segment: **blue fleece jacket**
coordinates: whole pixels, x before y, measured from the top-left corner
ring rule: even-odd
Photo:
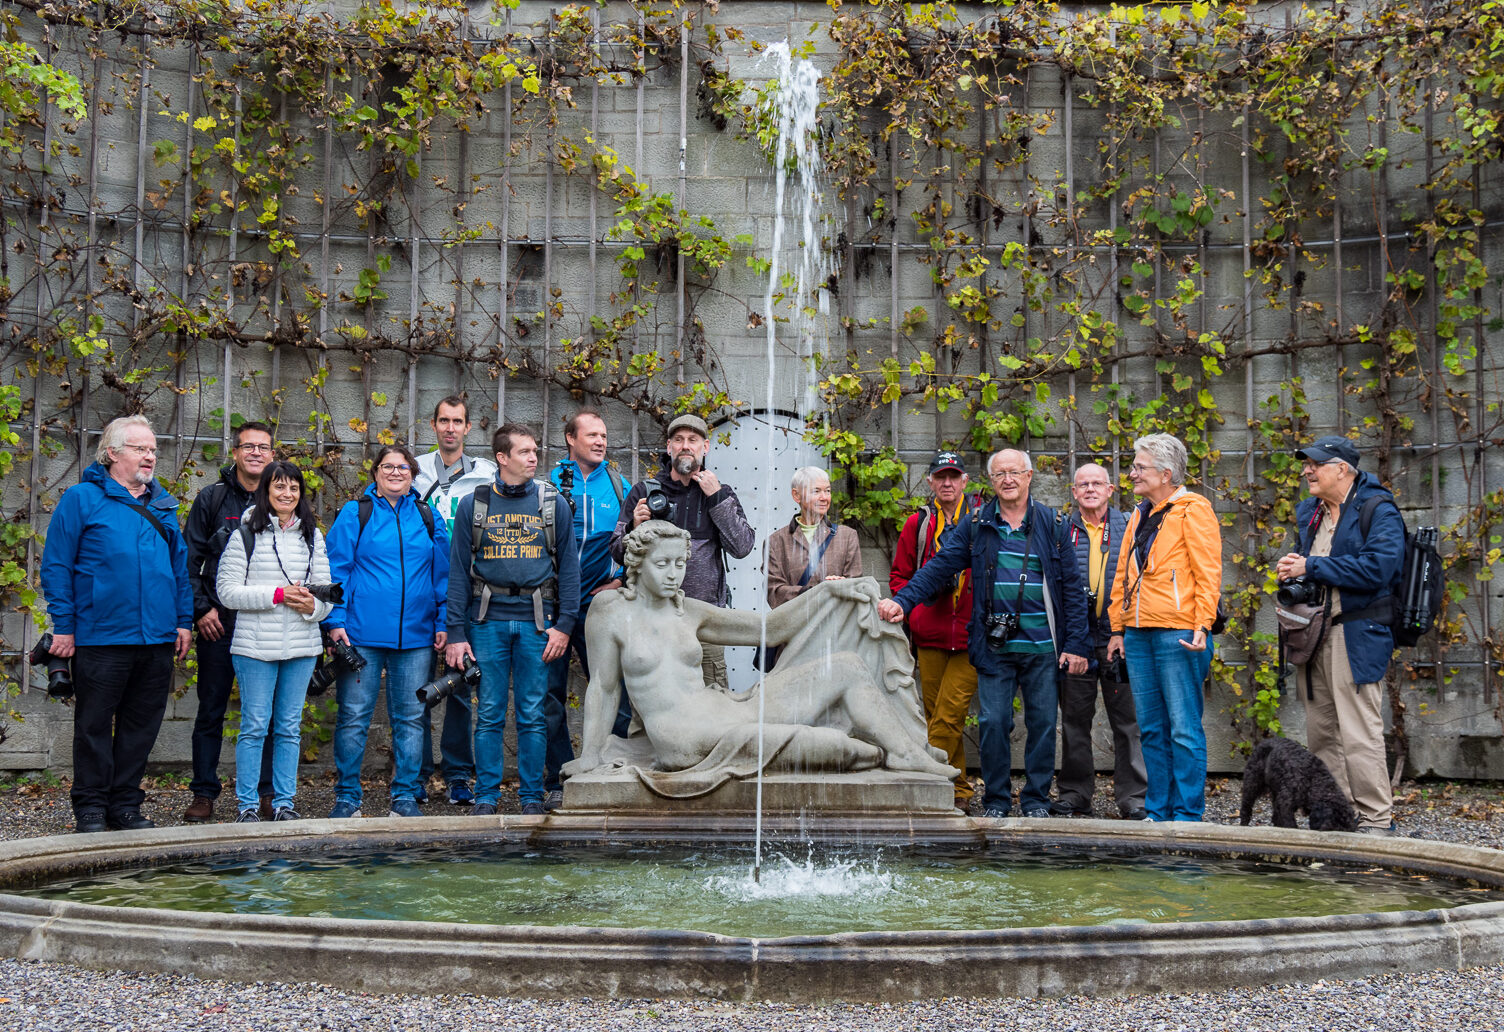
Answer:
[[[1340,512],[1329,555],[1307,558],[1307,575],[1312,582],[1337,587],[1341,593],[1341,607],[1344,612],[1355,612],[1399,591],[1405,538],[1405,525],[1391,493],[1371,474],[1360,471],[1351,496]],[[1373,620],[1360,619],[1343,622],[1344,639],[1355,684],[1377,683],[1384,677],[1393,654],[1394,642],[1391,627]],[[1306,497],[1296,509],[1296,524],[1300,554],[1308,556],[1315,535],[1318,498]],[[1384,500],[1374,511],[1366,540],[1361,533],[1360,518],[1364,503],[1374,495]]]
[[[54,633],[73,635],[80,646],[157,644],[174,642],[177,630],[193,627],[193,597],[187,571],[187,546],[177,520],[177,501],[153,479],[143,500],[134,497],[97,462],[86,468],[79,484],[65,491],[52,516],[43,552],[41,578]],[[166,542],[144,515],[126,506],[143,504],[156,516],[168,534]]]
[[[431,646],[436,633],[443,631],[449,560],[449,537],[443,519],[433,514],[434,531],[431,538],[419,507],[425,505],[415,489],[399,499],[395,506],[381,497],[373,484],[363,492],[372,499],[372,515],[362,533],[359,524],[359,500],[344,504],[325,538],[332,580],[344,586],[344,603],[334,608],[323,625],[328,629],[344,628],[352,643],[366,647],[405,649]]]

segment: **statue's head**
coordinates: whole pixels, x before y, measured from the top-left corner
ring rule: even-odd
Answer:
[[[649,519],[623,538],[625,579],[622,595],[629,600],[636,599],[640,590],[669,599],[682,611],[683,597],[682,583],[690,552],[690,536],[688,532],[666,521]]]

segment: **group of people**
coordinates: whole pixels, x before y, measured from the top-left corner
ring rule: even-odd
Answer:
[[[669,423],[663,471],[628,488],[606,461],[608,430],[599,412],[579,410],[564,427],[568,456],[538,480],[538,436],[520,423],[504,423],[491,434],[489,459],[464,454],[471,423],[465,398],[453,395],[433,411],[437,447],[420,458],[396,443],[376,450],[368,487],[341,508],[325,536],[315,524],[306,482],[296,464],[276,459],[268,426],[242,422],[221,479],[199,493],[181,530],[175,501],[154,478],[157,441],[140,415],[110,422],[80,483],[62,496],[48,534],[41,572],[57,657],[72,656],[76,692],[73,805],[78,831],[147,827],[140,783],[170,692],[174,659],[185,659],[197,631],[198,701],[188,822],[214,820],[225,715],[233,684],[239,684],[235,820],[293,820],[305,694],[316,663],[332,647],[338,708],[334,745],[337,784],[331,818],[360,816],[367,735],[383,683],[392,734],[391,814],[415,817],[437,770],[450,800],[480,815],[498,812],[508,696],[514,709],[521,812],[540,815],[562,803],[561,777],[578,768],[565,714],[571,657],[591,676],[585,625],[592,601],[643,564],[627,535],[658,520],[685,541],[664,595],[727,609],[726,561],[750,555],[756,536],[734,491],[707,467],[711,430],[699,416],[682,415]],[[1113,734],[1115,803],[1126,819],[1200,820],[1207,762],[1201,703],[1211,660],[1222,570],[1220,524],[1209,500],[1186,489],[1187,449],[1172,436],[1141,437],[1128,475],[1139,503],[1128,513],[1112,507],[1113,482],[1100,464],[1074,470],[1073,507],[1059,513],[1033,498],[1030,456],[1007,448],[987,461],[994,496],[979,505],[957,452],[940,451],[927,471],[934,498],[904,524],[881,616],[910,625],[931,746],[957,770],[956,805],[971,804],[962,733],[974,696],[978,704],[984,815],[1013,814],[1010,738],[1018,695],[1027,734],[1018,809],[1026,816],[1090,815],[1094,781],[1091,729],[1099,689]],[[1393,502],[1359,532],[1355,507],[1382,489],[1345,438],[1331,437],[1299,451],[1312,495],[1299,509],[1299,548],[1279,561],[1278,576],[1330,585],[1333,605],[1358,615],[1395,587],[1405,535]],[[1304,674],[1310,743],[1354,801],[1365,831],[1391,828],[1378,687],[1393,644],[1386,626],[1362,618],[1336,624]],[[810,466],[792,475],[795,516],[763,544],[769,606],[783,607],[818,584],[862,575],[856,532],[831,523],[828,473]],[[445,698],[438,760],[420,687],[447,670],[470,671]],[[605,661],[622,687],[604,724],[625,738],[634,720],[624,655],[615,647]],[[724,648],[702,641],[698,684],[726,685]],[[1056,778],[1057,711],[1064,751]]]

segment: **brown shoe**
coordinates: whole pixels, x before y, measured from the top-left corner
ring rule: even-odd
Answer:
[[[261,820],[269,822],[274,820],[275,816],[274,808],[272,804],[273,798],[271,795],[262,795],[259,801],[259,809],[258,813]]]
[[[208,797],[200,796],[195,796],[190,804],[183,813],[182,818],[184,822],[192,824],[205,823],[212,821],[214,817],[214,800]]]

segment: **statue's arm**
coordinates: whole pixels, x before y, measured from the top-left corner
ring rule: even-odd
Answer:
[[[726,645],[758,645],[763,641],[762,620],[766,615],[766,642],[771,645],[785,644],[808,622],[816,615],[821,602],[836,585],[860,585],[861,581],[837,581],[819,584],[784,603],[766,614],[714,607],[694,599],[685,599],[686,613],[695,616],[699,623],[698,635],[702,641]]]
[[[613,588],[598,595],[591,605],[585,628],[586,641],[590,662],[590,676],[582,703],[582,747],[578,757],[563,766],[563,773],[567,776],[588,772],[601,765],[602,752],[609,738],[618,708],[620,686],[622,682],[620,649],[614,631],[617,622],[609,611],[624,602]]]

